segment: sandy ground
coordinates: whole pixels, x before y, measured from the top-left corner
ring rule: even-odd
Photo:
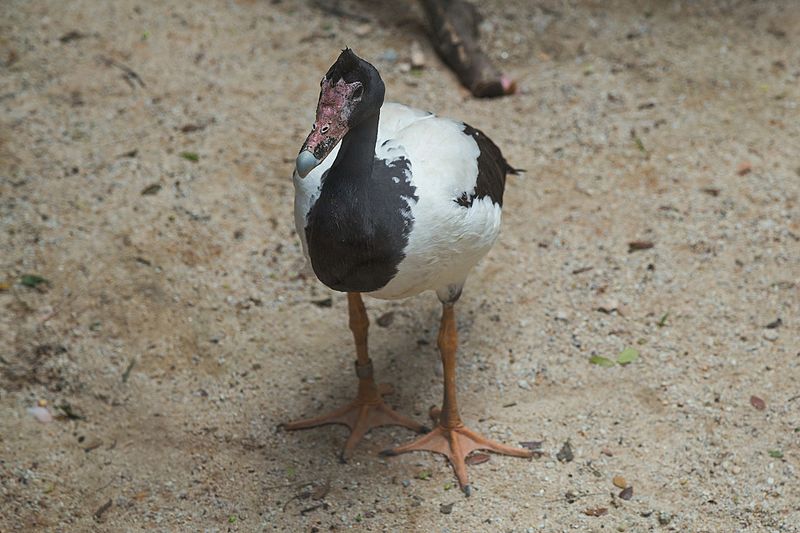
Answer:
[[[169,2],[3,1],[0,30],[0,531],[320,531],[336,529],[414,531],[800,531],[800,45],[800,5],[793,1],[483,2],[485,47],[491,56],[521,83],[522,94],[494,101],[473,101],[433,55],[414,3],[380,9],[352,0],[339,4],[351,16],[335,17],[304,1]],[[464,417],[473,428],[504,442],[542,441],[542,457],[528,461],[496,456],[469,469],[476,492],[468,499],[452,488],[453,474],[443,458],[419,453],[383,460],[376,452],[413,437],[406,429],[375,429],[346,466],[336,460],[347,430],[330,427],[289,434],[276,428],[280,422],[334,408],[355,392],[345,298],[300,274],[304,263],[292,224],[292,158],[311,125],[320,77],[345,44],[374,62],[387,82],[387,98],[467,121],[491,134],[513,164],[529,171],[508,181],[502,238],[474,273],[457,308],[460,333],[459,386]],[[435,343],[439,306],[433,294],[404,301],[366,301],[373,321],[371,347],[377,373],[398,389],[390,403],[421,421],[441,397]],[[640,351],[636,362],[606,368],[589,362],[593,355],[614,359],[627,346]],[[428,56],[425,70],[408,73],[403,65],[416,38]],[[42,399],[58,418],[43,425],[27,411]],[[634,488],[631,500],[619,498],[615,475]],[[575,455],[570,462],[556,456],[568,440]],[[631,241],[650,241],[652,248],[629,252]],[[390,325],[375,325],[388,312]]]

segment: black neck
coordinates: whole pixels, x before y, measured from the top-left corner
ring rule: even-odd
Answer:
[[[374,161],[379,118],[379,110],[374,115],[366,118],[348,132],[342,140],[342,144],[336,158],[329,171],[326,181],[334,181],[338,179],[345,179],[352,182],[366,180],[371,177]]]

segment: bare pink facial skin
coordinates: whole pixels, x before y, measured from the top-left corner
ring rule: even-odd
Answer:
[[[355,105],[360,99],[362,83],[358,82],[348,83],[341,79],[334,83],[330,80],[324,78],[321,85],[321,92],[314,124],[310,133],[304,143],[300,152],[307,150],[320,162],[324,159],[348,131],[348,121]],[[353,97],[357,91],[359,96]]]

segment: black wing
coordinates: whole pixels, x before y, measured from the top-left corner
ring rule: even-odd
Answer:
[[[513,167],[506,161],[500,150],[489,137],[479,130],[464,123],[464,133],[472,137],[479,147],[478,166],[478,172],[475,190],[470,194],[466,192],[454,200],[460,205],[469,208],[476,199],[488,197],[495,203],[502,206],[502,202],[506,176],[508,173],[518,174],[520,170]]]

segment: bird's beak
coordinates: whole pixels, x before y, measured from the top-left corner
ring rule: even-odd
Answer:
[[[296,157],[296,171],[301,178],[305,178],[308,174],[322,162],[321,160],[316,158],[311,151],[305,149]]]

